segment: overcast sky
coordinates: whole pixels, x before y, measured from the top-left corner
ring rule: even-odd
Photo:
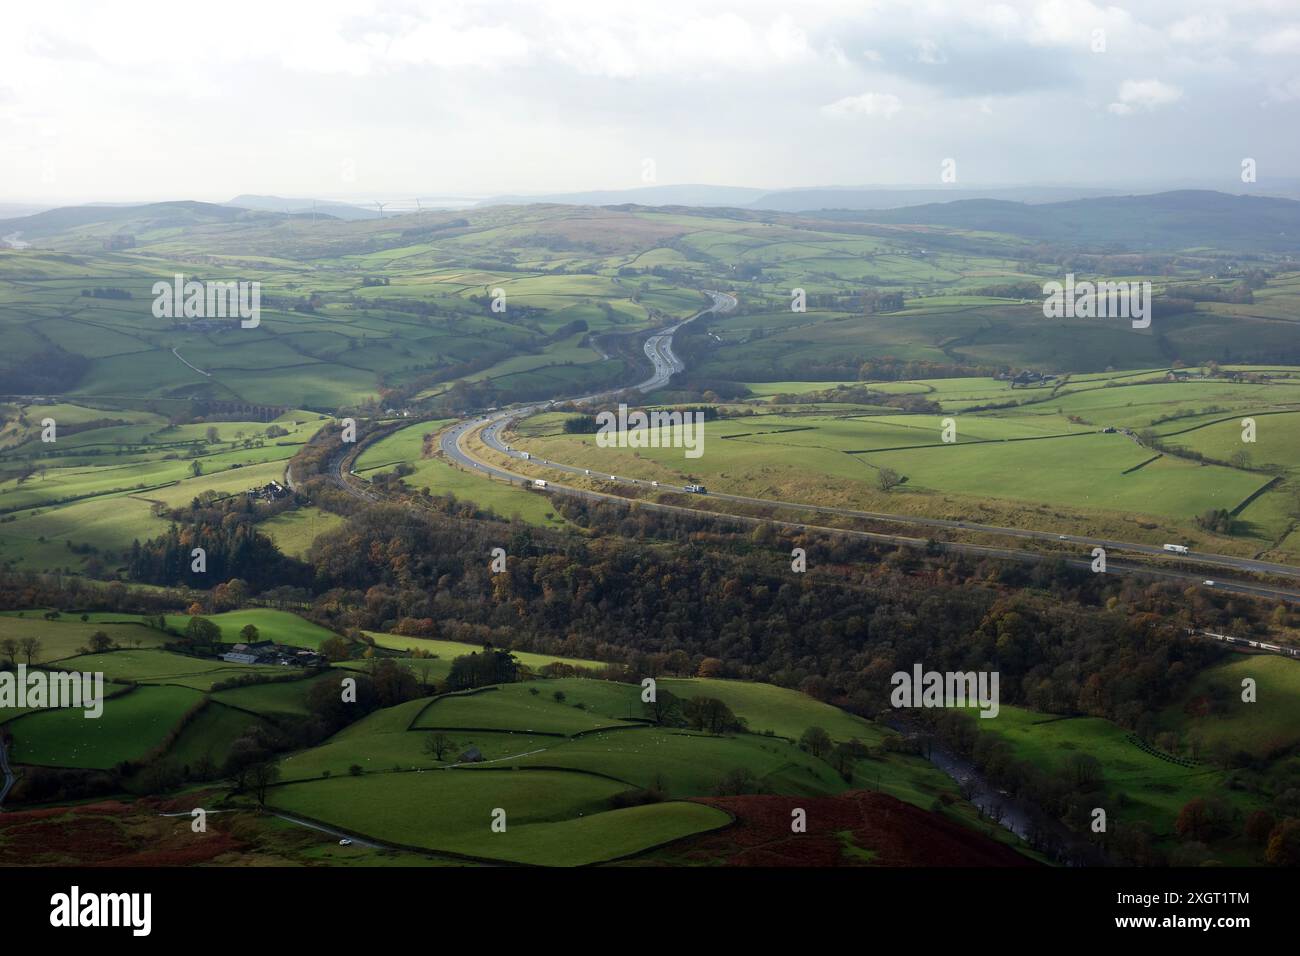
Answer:
[[[1154,1],[1119,6],[1071,0],[988,3],[952,0],[807,0],[779,4],[765,0],[545,0],[471,3],[370,0],[270,0],[7,3],[0,15],[0,199],[12,201],[166,199],[226,200],[239,193],[329,197],[425,197],[637,187],[653,181],[776,187],[839,184],[939,184],[943,159],[954,159],[958,184],[1220,180],[1231,189],[1247,156],[1257,161],[1259,182],[1300,175],[1300,0]]]

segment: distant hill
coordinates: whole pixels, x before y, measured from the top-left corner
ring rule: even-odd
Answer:
[[[237,221],[243,217],[265,215],[223,205],[191,201],[176,201],[128,206],[91,205],[56,208],[21,217],[0,220],[0,236],[17,232],[24,241],[53,236],[82,228],[97,226],[109,226],[108,232],[133,232]]]
[[[945,203],[962,200],[994,199],[1020,203],[1050,203],[1087,197],[1119,194],[1119,190],[1079,187],[1025,186],[977,188],[952,186],[936,188],[921,187],[911,188],[845,187],[795,189],[781,190],[763,195],[746,204],[748,208],[778,211],[807,212],[832,209],[862,210],[889,209],[933,203]]]
[[[0,203],[0,218],[8,219],[29,216],[53,207],[48,204],[12,203]]]
[[[1288,199],[1237,195],[1201,190],[1183,190],[1150,195],[1104,196],[1038,205],[989,199],[972,199],[878,211],[825,213],[835,218],[877,223],[924,225],[1006,233],[1035,240],[1133,250],[1172,250],[1212,244],[1220,248],[1285,250],[1300,249],[1300,202]]]
[[[587,205],[698,206],[718,208],[740,208],[769,211],[803,212],[827,209],[885,209],[962,199],[998,199],[1032,203],[1060,201],[1098,195],[1117,195],[1121,191],[1086,187],[1029,186],[988,187],[891,187],[857,186],[798,188],[774,190],[714,185],[682,184],[527,196],[505,195],[484,200],[477,205],[510,205],[548,203]]]
[[[616,190],[602,190],[529,196],[519,195],[505,195],[488,198],[480,202],[478,206],[547,203],[581,205],[611,205],[634,204],[649,206],[672,206],[744,207],[769,191],[757,188],[690,184],[650,186]]]
[[[224,206],[279,213],[328,215],[342,220],[377,219],[377,209],[342,202],[282,197],[266,195],[241,194],[223,204]]]

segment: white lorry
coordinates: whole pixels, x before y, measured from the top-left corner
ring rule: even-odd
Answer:
[[[1180,554],[1186,554],[1189,552],[1189,548],[1185,545],[1171,544],[1163,544],[1163,550]]]
[[[533,484],[534,488],[545,489],[548,485],[547,481],[542,479],[534,479]]]

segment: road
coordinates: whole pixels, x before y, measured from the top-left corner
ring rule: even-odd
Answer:
[[[1035,564],[1056,557],[1070,567],[1091,569],[1093,547],[1168,558],[1170,553],[1154,545],[952,520],[877,512],[710,492],[708,499],[767,508],[788,509],[918,527],[932,527],[1078,545],[1088,549],[1087,557],[1072,557],[1058,553],[925,539],[914,536],[852,530],[793,521],[752,518],[692,507],[637,500],[638,508],[753,524],[765,523],[794,532],[811,531],[906,547],[925,548],[933,546],[949,552]],[[479,431],[485,444],[502,454],[523,461],[524,453],[509,447],[500,435],[511,422],[564,403],[588,404],[619,396],[624,390],[609,390],[580,397],[508,408],[462,422],[442,432],[439,447],[447,459],[490,478],[529,486],[534,478],[473,457],[462,443],[470,433]],[[1137,574],[1211,587],[1219,591],[1300,603],[1300,591],[1220,577],[1210,585],[1201,573],[1175,568],[1161,568],[1107,559],[1107,572]],[[685,324],[706,314],[727,312],[736,307],[737,299],[726,293],[710,292],[714,305],[684,321],[649,336],[643,348],[653,367],[652,375],[633,388],[646,393],[662,387],[685,366],[672,350],[672,335]],[[1179,555],[1177,559],[1225,569],[1300,577],[1300,568],[1226,555],[1199,553]],[[564,472],[637,487],[686,493],[684,487],[601,473],[540,458],[530,458],[530,462]],[[346,452],[339,452],[330,463],[330,473],[339,486],[355,496],[374,502],[383,500],[377,493],[348,478]],[[629,503],[625,496],[548,482],[546,491],[588,499]]]
[[[1087,558],[1063,557],[1068,565],[1090,569],[1094,547],[1168,559],[1170,553],[1155,545],[956,520],[903,515],[721,493],[709,493],[711,499],[750,506],[792,510],[915,527],[971,532],[1079,546],[1087,550]],[[532,478],[472,457],[463,446],[464,437],[479,430],[484,444],[505,455],[522,460],[524,453],[509,447],[501,436],[511,422],[558,403],[554,402],[509,409],[458,424],[444,432],[439,445],[446,456],[462,466],[498,479],[528,484]],[[1300,590],[1273,587],[1242,581],[1218,580],[1209,586],[1201,573],[1179,569],[1129,565],[1108,560],[1108,571],[1149,574],[1251,596],[1300,602]],[[654,373],[635,388],[646,393],[662,387],[685,367],[672,350],[672,336],[684,322],[649,337],[644,348],[654,367]],[[1300,578],[1300,568],[1236,556],[1207,553],[1179,554],[1178,560],[1223,569]],[[938,543],[946,550],[978,556],[1006,558],[1037,563],[1047,556],[1042,552],[949,542]],[[859,532],[781,521],[772,524],[797,530],[817,530],[907,546],[926,546],[928,541],[910,536]],[[539,457],[530,461],[566,473],[640,487],[652,486],[644,479],[603,474]],[[548,481],[547,491],[627,502],[623,496],[584,490]],[[712,292],[714,306],[698,315],[735,309],[735,297]],[[643,502],[639,506],[714,516],[717,512]],[[575,404],[589,403],[619,394],[614,391],[574,399]],[[659,482],[655,490],[686,493],[684,487]]]
[[[178,358],[181,362],[194,371],[206,377],[211,377],[211,373],[195,366],[183,357],[174,346],[171,350],[176,358]]]
[[[288,822],[321,832],[339,839],[348,839],[354,844],[376,849],[383,849],[396,850],[405,852],[405,848],[368,839],[355,834],[333,828],[311,821],[280,812],[272,811],[272,815]]]

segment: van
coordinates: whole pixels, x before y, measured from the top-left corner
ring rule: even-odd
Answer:
[[[540,479],[535,479],[533,482],[533,486],[536,488],[543,489],[547,488],[548,484],[546,480]]]

